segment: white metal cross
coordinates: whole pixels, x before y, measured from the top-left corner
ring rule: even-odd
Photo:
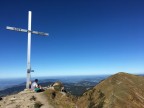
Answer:
[[[22,32],[28,32],[28,38],[27,53],[27,76],[26,85],[26,89],[29,89],[30,79],[30,73],[34,70],[31,70],[31,65],[30,61],[31,53],[31,32],[33,34],[44,35],[42,36],[47,36],[50,34],[42,32],[34,31],[31,30],[31,23],[32,13],[30,10],[28,13],[28,30],[20,28],[13,27],[7,26],[6,29],[11,30]]]

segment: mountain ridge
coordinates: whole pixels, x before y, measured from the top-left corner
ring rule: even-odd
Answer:
[[[77,103],[78,104],[80,108],[101,108],[123,108],[121,107],[128,108],[144,108],[144,104],[143,106],[144,100],[144,78],[143,76],[139,76],[126,73],[122,72],[115,74],[100,82],[100,83],[90,90],[84,93],[82,97],[81,96]],[[81,104],[82,103],[84,104]]]

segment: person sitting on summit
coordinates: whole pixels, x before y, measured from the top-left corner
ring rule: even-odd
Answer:
[[[44,91],[38,83],[38,79],[34,79],[36,80],[31,84],[31,90],[35,91],[36,92],[40,92]]]

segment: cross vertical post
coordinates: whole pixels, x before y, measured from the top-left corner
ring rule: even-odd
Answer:
[[[30,79],[31,65],[30,61],[31,55],[31,21],[32,13],[30,10],[28,13],[28,37],[27,50],[27,76],[26,89],[29,89]]]

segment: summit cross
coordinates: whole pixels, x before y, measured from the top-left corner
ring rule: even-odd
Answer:
[[[31,65],[30,61],[31,55],[31,34],[35,34],[44,36],[48,36],[50,34],[42,32],[34,31],[31,30],[32,15],[32,13],[30,10],[28,13],[28,30],[26,29],[19,28],[7,26],[6,29],[20,32],[27,32],[28,33],[28,37],[27,50],[27,76],[26,85],[26,89],[29,89],[30,80],[32,79],[30,79],[31,77],[30,73],[34,71],[32,70],[31,69]]]

